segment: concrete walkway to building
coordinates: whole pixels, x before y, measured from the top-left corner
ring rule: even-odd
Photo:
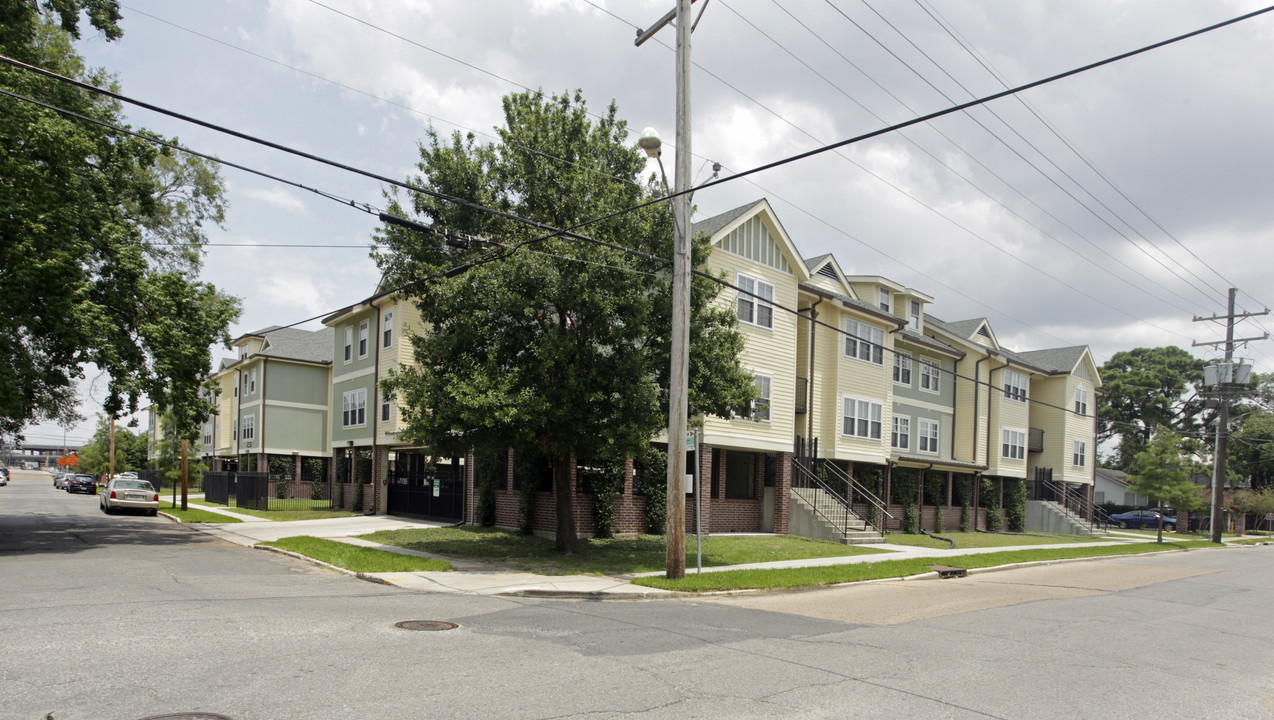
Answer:
[[[393,516],[376,515],[287,522],[277,522],[244,515],[255,522],[226,524],[198,523],[189,526],[228,541],[247,546],[293,536],[312,536],[405,555],[446,560],[455,564],[455,571],[352,573],[363,579],[414,590],[460,594],[622,599],[648,599],[674,597],[679,593],[635,585],[628,581],[636,577],[663,575],[659,572],[620,576],[568,575],[544,575],[510,570],[478,562],[460,562],[413,550],[373,542],[358,537],[381,530],[413,528],[444,527],[448,524]],[[917,558],[940,560],[954,556],[1031,549],[1114,546],[1155,541],[1152,535],[1116,531],[1108,533],[1108,540],[1051,544],[959,549],[937,549],[884,543],[870,546],[887,552],[861,555],[790,560],[730,566],[704,567],[704,573],[744,569],[770,569],[825,566]],[[696,568],[691,564],[687,569],[687,574],[695,574]],[[929,578],[928,574],[907,579]],[[690,547],[694,538],[687,538]]]

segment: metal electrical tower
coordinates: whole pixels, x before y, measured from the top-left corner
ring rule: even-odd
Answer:
[[[1238,380],[1233,363],[1234,344],[1268,339],[1268,332],[1259,337],[1234,339],[1235,320],[1270,314],[1269,310],[1253,313],[1235,313],[1236,288],[1229,288],[1227,314],[1208,317],[1194,317],[1193,322],[1226,320],[1226,341],[1194,342],[1193,347],[1225,345],[1224,364],[1216,368],[1215,393],[1220,405],[1220,410],[1216,433],[1216,446],[1212,487],[1210,523],[1212,543],[1221,543],[1221,516],[1229,427],[1229,398],[1239,384],[1246,384],[1246,380]],[[1210,379],[1205,374],[1205,381]]]

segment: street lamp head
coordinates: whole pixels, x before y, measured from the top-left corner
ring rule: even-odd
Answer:
[[[656,131],[652,127],[648,127],[643,130],[638,142],[638,146],[644,150],[649,157],[656,158],[660,157],[662,143]]]

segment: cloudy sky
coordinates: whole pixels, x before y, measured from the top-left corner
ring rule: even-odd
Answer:
[[[1002,344],[1018,351],[1087,343],[1100,363],[1121,349],[1223,339],[1222,326],[1191,320],[1224,312],[1227,287],[1238,287],[1240,309],[1261,310],[1270,302],[1274,262],[1274,87],[1274,18],[1272,13],[929,123],[704,190],[694,196],[699,220],[765,196],[805,257],[832,252],[849,274],[883,275],[935,296],[934,315],[949,320],[988,316]],[[86,34],[79,47],[90,63],[115,72],[126,95],[383,175],[405,179],[413,171],[424,130],[472,132],[489,142],[503,95],[529,88],[559,93],[578,89],[598,112],[613,99],[634,135],[651,125],[665,138],[668,171],[674,163],[674,29],[638,48],[632,38],[673,6],[673,0],[180,0],[124,0],[121,41]],[[693,166],[701,182],[715,160],[731,174],[1081,66],[1256,10],[1261,3],[1239,0],[1069,0],[1062,2],[963,0],[805,0],[708,0],[693,39]],[[321,315],[371,294],[378,274],[367,253],[375,217],[322,196],[226,168],[230,207],[225,229],[212,229],[204,277],[243,300],[244,313],[233,334]],[[360,203],[383,205],[381,184],[139,109],[126,108],[131,123],[177,137],[187,146]],[[1263,372],[1274,371],[1273,347],[1266,341],[1240,351]],[[1274,318],[1241,324],[1238,337],[1261,335]],[[28,433],[33,442],[62,433],[43,426]],[[73,441],[92,433],[87,424],[71,431]]]

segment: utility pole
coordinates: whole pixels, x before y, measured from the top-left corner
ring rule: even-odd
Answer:
[[[188,462],[188,442],[186,438],[182,438],[181,484],[181,510],[186,511],[188,508],[188,478],[187,474]]]
[[[113,414],[109,418],[109,429],[108,433],[109,437],[108,475],[107,480],[107,484],[114,477],[115,461],[114,421],[115,418]]]
[[[690,270],[691,266],[689,190],[691,167],[690,83],[691,0],[677,0],[677,7],[645,31],[639,31],[634,45],[638,46],[676,18],[676,156],[673,209],[675,225],[672,290],[670,394],[668,440],[666,547],[666,578],[679,580],[685,576],[685,468],[687,447],[690,296]]]
[[[1221,514],[1225,476],[1229,427],[1229,390],[1223,386],[1236,383],[1232,366],[1234,344],[1268,339],[1268,332],[1259,337],[1234,339],[1234,320],[1269,314],[1269,309],[1255,313],[1235,313],[1236,288],[1229,288],[1227,314],[1223,316],[1201,317],[1192,318],[1194,322],[1226,320],[1226,341],[1194,342],[1193,346],[1213,346],[1225,344],[1224,371],[1218,373],[1216,394],[1220,406],[1217,426],[1210,517],[1211,541],[1219,544],[1222,540],[1222,527]]]

